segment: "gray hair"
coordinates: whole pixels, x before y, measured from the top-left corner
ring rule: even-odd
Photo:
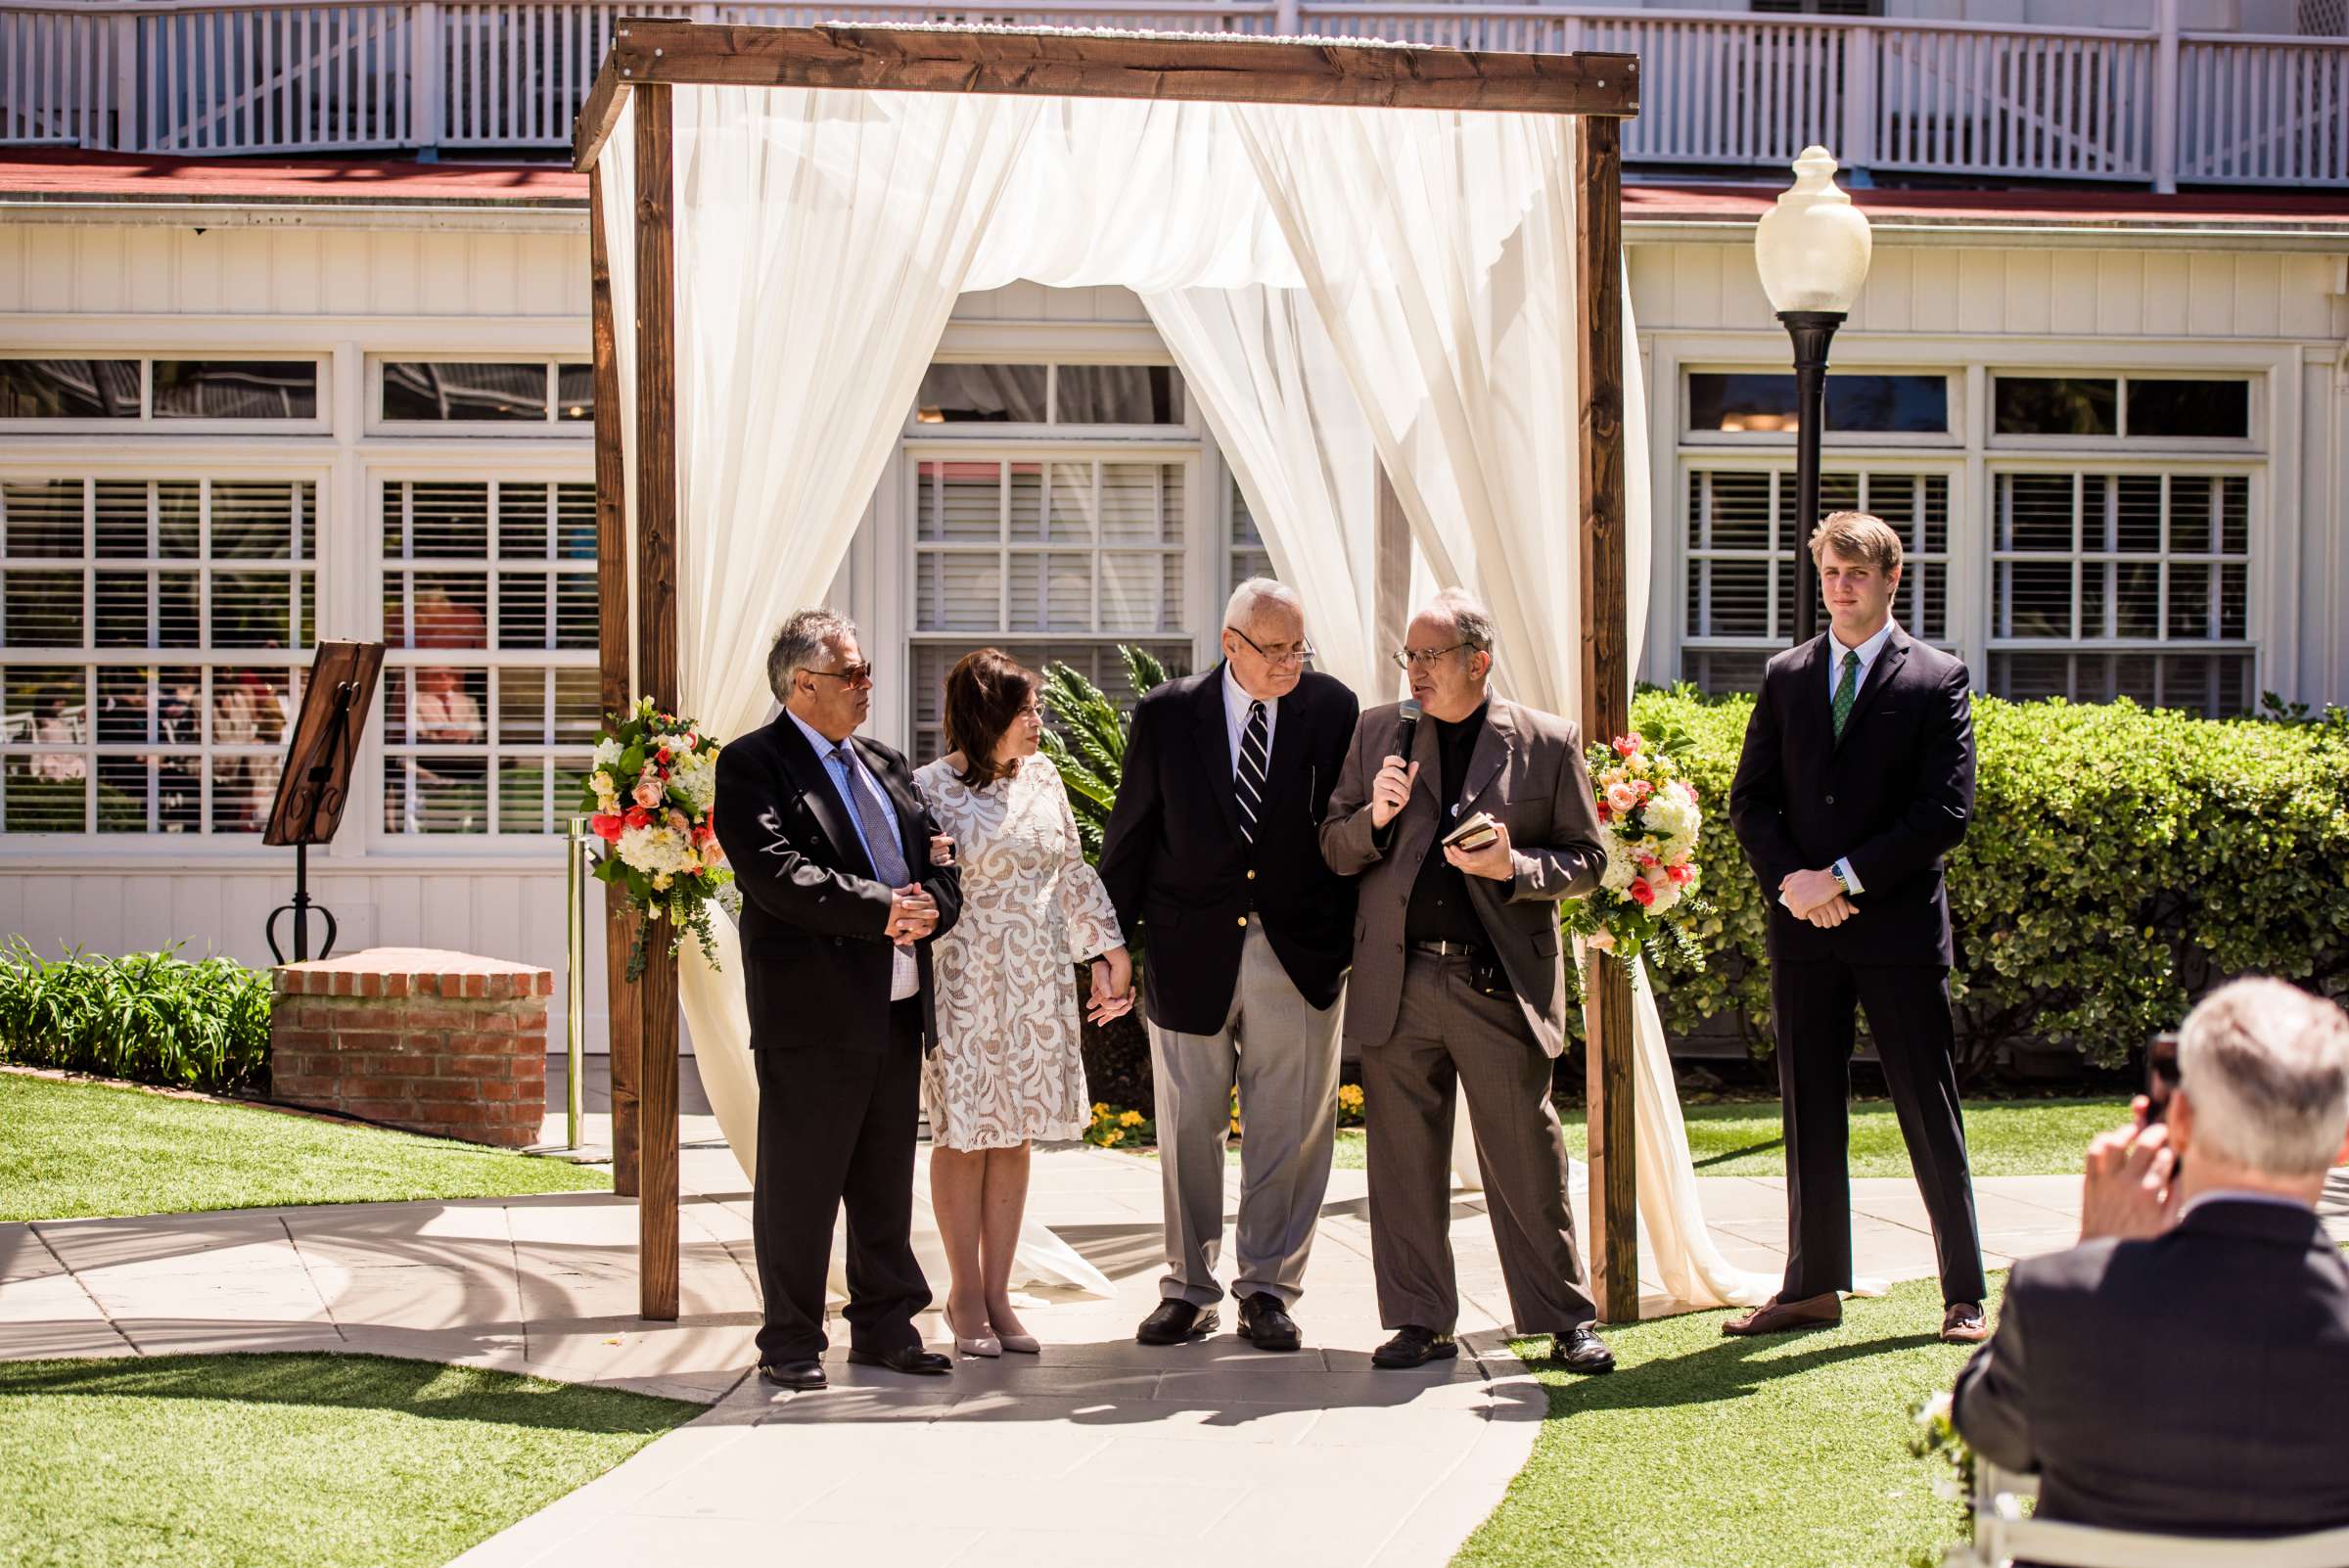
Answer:
[[[2254,977],[2234,981],[2214,991],[2190,1011],[2180,1030],[2180,1083],[2192,1104],[2193,1142],[2235,1164],[2275,1177],[2299,1178],[2322,1175],[2332,1165],[2349,1128],[2349,1016],[2340,1007],[2278,979]]]
[[[1474,651],[1494,652],[1497,642],[1497,629],[1492,616],[1482,603],[1464,590],[1456,587],[1440,591],[1419,613],[1423,616],[1433,616],[1448,620],[1453,627],[1456,638]]]
[[[1263,604],[1269,602],[1295,610],[1301,622],[1303,618],[1303,603],[1296,591],[1273,578],[1258,576],[1244,580],[1236,586],[1227,602],[1222,623],[1223,626],[1244,629],[1254,625],[1254,618]]]
[[[802,609],[789,617],[778,631],[767,656],[766,669],[770,689],[778,703],[787,702],[795,670],[814,667],[825,658],[827,645],[840,637],[857,637],[854,622],[829,608]]]

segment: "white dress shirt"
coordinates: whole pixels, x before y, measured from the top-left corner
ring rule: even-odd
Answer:
[[[815,752],[837,789],[847,785],[859,790],[879,805],[897,836],[898,850],[910,876],[916,865],[896,826],[898,819],[896,809],[885,791],[851,746],[846,765],[849,777],[843,779],[844,763],[838,746],[787,709],[785,713],[794,720]],[[913,997],[919,991],[918,968],[911,945],[892,944],[893,967],[890,999],[896,1001]],[[871,851],[857,807],[843,788],[842,801],[850,815],[850,827],[871,861]],[[928,846],[924,846],[925,864]]]
[[[1831,706],[1842,679],[1846,653],[1857,653],[1859,661],[1854,694],[1865,689],[1870,669],[1889,642],[1895,623],[1889,618],[1878,631],[1856,648],[1847,648],[1830,628],[1827,635],[1830,652],[1828,677],[1828,698]],[[1865,891],[1846,858],[1838,858],[1832,868],[1849,892],[1856,895]]]
[[[1252,704],[1261,700],[1266,710],[1266,752],[1267,775],[1274,728],[1277,722],[1278,698],[1257,699],[1247,693],[1237,680],[1227,660],[1223,668],[1222,683],[1230,759],[1234,774],[1238,771],[1243,737],[1248,725]]]

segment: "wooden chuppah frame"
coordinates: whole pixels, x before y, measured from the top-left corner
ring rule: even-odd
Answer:
[[[677,542],[671,84],[982,93],[1562,114],[1586,118],[1577,173],[1580,541],[1589,605],[1583,642],[1584,736],[1604,739],[1629,729],[1629,695],[1619,120],[1637,114],[1638,60],[1626,55],[1486,53],[1335,41],[843,26],[752,28],[623,17],[574,132],[575,165],[592,170],[627,98],[634,96],[637,503],[635,690],[670,710],[678,706],[675,576]],[[621,1191],[631,1173],[640,1203],[640,1296],[645,1318],[677,1315],[677,977],[664,942],[655,944],[630,1008],[622,982],[613,989],[616,1162],[620,1158],[622,1018],[635,1025],[636,1167],[616,1173]],[[1633,992],[1620,964],[1590,965],[1589,1130],[1593,1291],[1608,1321],[1632,1320],[1638,1314],[1633,1092]],[[629,629],[618,486],[622,472],[613,310],[602,248],[600,181],[593,181],[596,423],[604,697],[608,708],[624,703]],[[624,954],[625,934],[614,922],[609,950]]]

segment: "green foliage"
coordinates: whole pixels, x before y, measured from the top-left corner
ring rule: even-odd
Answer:
[[[1978,1076],[2004,1046],[2027,1038],[2069,1045],[2097,1066],[2119,1066],[2153,1031],[2174,1026],[2193,998],[2229,976],[2256,970],[2336,995],[2349,987],[2349,727],[2334,721],[2205,720],[2130,704],[2015,703],[1975,699],[1978,775],[1975,822],[1947,866],[1959,961],[1953,974],[1962,1074]],[[1663,966],[1654,978],[1667,1028],[1680,1035],[1720,1014],[1738,1018],[1755,1056],[1768,1054],[1770,1015],[1763,893],[1728,830],[1727,801],[1752,700],[1712,699],[1683,687],[1638,694],[1633,715],[1643,731],[1669,725],[1690,738],[1681,759],[1708,816],[1699,851],[1711,911],[1690,932],[1709,953],[1702,971]]]
[[[1065,664],[1053,664],[1044,672],[1043,700],[1053,723],[1043,731],[1039,749],[1058,767],[1066,787],[1086,859],[1097,862],[1109,815],[1120,785],[1129,718],[1097,685]],[[1126,666],[1131,691],[1144,695],[1168,678],[1158,659],[1141,649],[1121,645],[1118,651]]]
[[[190,962],[171,949],[115,957],[85,955],[77,949],[46,962],[20,937],[0,948],[0,1061],[216,1092],[266,1089],[271,984],[266,974],[217,956]]]

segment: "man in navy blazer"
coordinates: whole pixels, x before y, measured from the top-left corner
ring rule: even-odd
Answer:
[[[2008,1469],[2041,1474],[2037,1519],[2176,1535],[2268,1536],[2349,1528],[2349,1466],[2341,1460],[2340,1416],[2349,1406],[2349,1267],[2316,1212],[2328,1166],[2349,1161],[2349,1019],[2338,1006],[2275,979],[2242,979],[2218,989],[2192,1010],[2180,1030],[2179,1083],[2159,1123],[2139,1099],[2137,1126],[2102,1134],[2089,1148],[2080,1246],[2014,1266],[1996,1334],[1958,1377],[1951,1418],[1976,1453]]]
[[[1942,858],[1961,841],[1974,808],[1975,763],[1968,674],[1963,663],[1910,637],[1889,615],[1901,580],[1902,543],[1889,525],[1865,513],[1832,513],[1810,540],[1831,623],[1828,631],[1771,660],[1765,671],[1730,794],[1729,818],[1766,893],[1773,1020],[1788,1161],[1789,1256],[1781,1290],[1769,1302],[1724,1325],[1734,1336],[1838,1323],[1841,1294],[1853,1286],[1848,1161],[1849,1062],[1855,1045],[1855,1008],[1864,1009],[1934,1230],[1945,1305],[1943,1339],[1970,1344],[1986,1338],[1984,1271],[1956,1081],[1947,973],[1954,957]]]

